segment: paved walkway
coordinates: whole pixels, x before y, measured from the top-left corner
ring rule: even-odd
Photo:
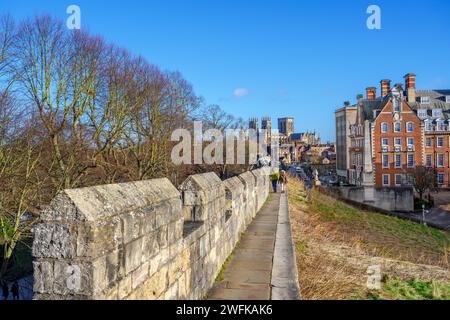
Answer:
[[[284,248],[282,239],[286,239],[286,231],[279,233],[282,228],[279,228],[280,204],[280,199],[286,202],[281,201],[283,208],[287,211],[287,203],[285,195],[271,193],[267,202],[250,225],[238,244],[231,257],[230,261],[222,275],[222,281],[216,283],[209,293],[208,299],[213,300],[268,300],[272,299],[272,275],[276,281],[276,286],[281,289],[276,295],[275,299],[285,298],[288,299],[290,294],[283,294],[287,282],[291,285],[293,281],[288,281],[283,277],[286,277],[286,272],[281,265],[287,261],[282,259],[289,251]],[[285,224],[285,212],[282,224]],[[289,232],[289,243],[292,244]],[[289,266],[290,272],[292,273],[292,266]],[[295,264],[295,254],[293,260]],[[298,281],[296,285],[298,289]]]

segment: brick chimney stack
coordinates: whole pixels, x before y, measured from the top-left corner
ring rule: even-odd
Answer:
[[[383,98],[388,95],[391,89],[391,80],[387,79],[383,79],[385,80],[381,80],[381,95]]]
[[[408,74],[404,76],[405,80],[405,86],[407,97],[407,101],[411,103],[415,102],[416,100],[416,87],[415,85],[416,75],[412,73],[408,73]]]
[[[366,88],[366,96],[367,100],[372,100],[376,98],[376,88],[374,87],[370,87]]]

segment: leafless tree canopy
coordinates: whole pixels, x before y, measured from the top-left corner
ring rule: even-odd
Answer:
[[[162,71],[145,60],[84,31],[68,30],[62,22],[48,16],[40,16],[17,23],[9,16],[2,16],[0,21],[0,245],[4,246],[2,261],[8,261],[18,241],[29,232],[30,226],[24,217],[30,214],[36,214],[62,189],[163,177],[179,180],[188,174],[204,168],[192,167],[173,168],[170,159],[172,144],[170,140],[172,131],[177,128],[192,128],[192,120],[199,118],[207,122],[209,127],[226,128],[237,122],[216,106],[205,109],[202,99],[196,96],[192,87],[179,72]],[[3,265],[0,275],[6,270]]]

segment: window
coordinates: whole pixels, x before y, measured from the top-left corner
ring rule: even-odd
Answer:
[[[450,95],[447,95],[446,98],[446,103],[450,103]]]
[[[426,138],[426,147],[432,147],[432,138]]]
[[[400,146],[401,148],[402,143],[402,139],[400,138],[394,138],[394,145],[396,146]]]
[[[444,137],[437,137],[437,147],[440,148],[444,147]]]
[[[432,167],[432,154],[427,154],[426,157],[426,166],[428,167]]]
[[[383,174],[383,186],[389,186],[390,184],[390,175],[388,174]]]
[[[424,96],[420,98],[420,103],[423,104],[430,104],[430,102],[431,100],[429,96]]]
[[[444,121],[438,121],[437,124],[437,131],[444,131],[445,129],[445,125]]]
[[[432,115],[434,118],[438,118],[442,117],[442,109],[433,109],[432,111]]]
[[[438,173],[438,183],[439,185],[443,185],[445,182],[445,177],[443,173]]]
[[[382,164],[383,168],[388,168],[390,167],[389,162],[389,155],[387,154],[383,154],[382,159]]]
[[[396,122],[394,125],[394,132],[401,132],[401,124],[400,122]]]
[[[401,112],[400,101],[398,99],[394,98],[393,100],[394,112]]]
[[[396,154],[395,157],[395,168],[401,168],[402,166],[402,155],[400,154]]]
[[[396,187],[400,187],[402,184],[402,175],[400,174],[396,174],[395,177],[395,185]]]
[[[408,122],[407,125],[407,132],[413,132],[414,130],[414,123],[412,122]]]
[[[382,141],[382,145],[385,146],[389,146],[389,139],[387,138],[383,138]]]
[[[437,166],[440,167],[444,167],[444,154],[437,154]]]
[[[407,138],[407,145],[410,146],[414,146],[414,138]]]
[[[418,117],[423,119],[423,118],[427,117],[427,109],[418,109]]]
[[[408,164],[408,168],[413,168],[415,165],[415,161],[414,154],[408,154],[407,159],[408,161],[407,166]]]
[[[388,133],[389,129],[388,124],[386,123],[382,123],[381,125],[381,129],[382,133]]]
[[[433,130],[433,126],[432,121],[426,121],[425,124],[425,131],[431,131]]]

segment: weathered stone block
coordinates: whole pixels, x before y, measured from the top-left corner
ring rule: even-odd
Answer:
[[[140,267],[134,271],[133,270],[132,277],[132,289],[135,289],[147,280],[149,272],[149,263],[147,262],[143,264]]]
[[[37,293],[45,294],[46,293],[50,294],[53,293],[54,278],[53,273],[53,263],[49,261],[33,261],[34,275],[34,282],[33,291]]]
[[[130,295],[132,291],[132,277],[130,274],[119,281],[118,286],[118,295],[119,299],[123,299]]]
[[[62,224],[38,224],[33,229],[34,236],[33,245],[33,256],[39,258],[52,258],[59,259],[57,258],[68,259],[74,257],[74,235],[69,226]]]
[[[124,265],[125,269],[125,274],[129,275],[128,274],[139,267],[141,264],[142,258],[143,238],[140,238],[135,240],[130,243],[125,245],[125,249],[124,254],[125,261]]]

